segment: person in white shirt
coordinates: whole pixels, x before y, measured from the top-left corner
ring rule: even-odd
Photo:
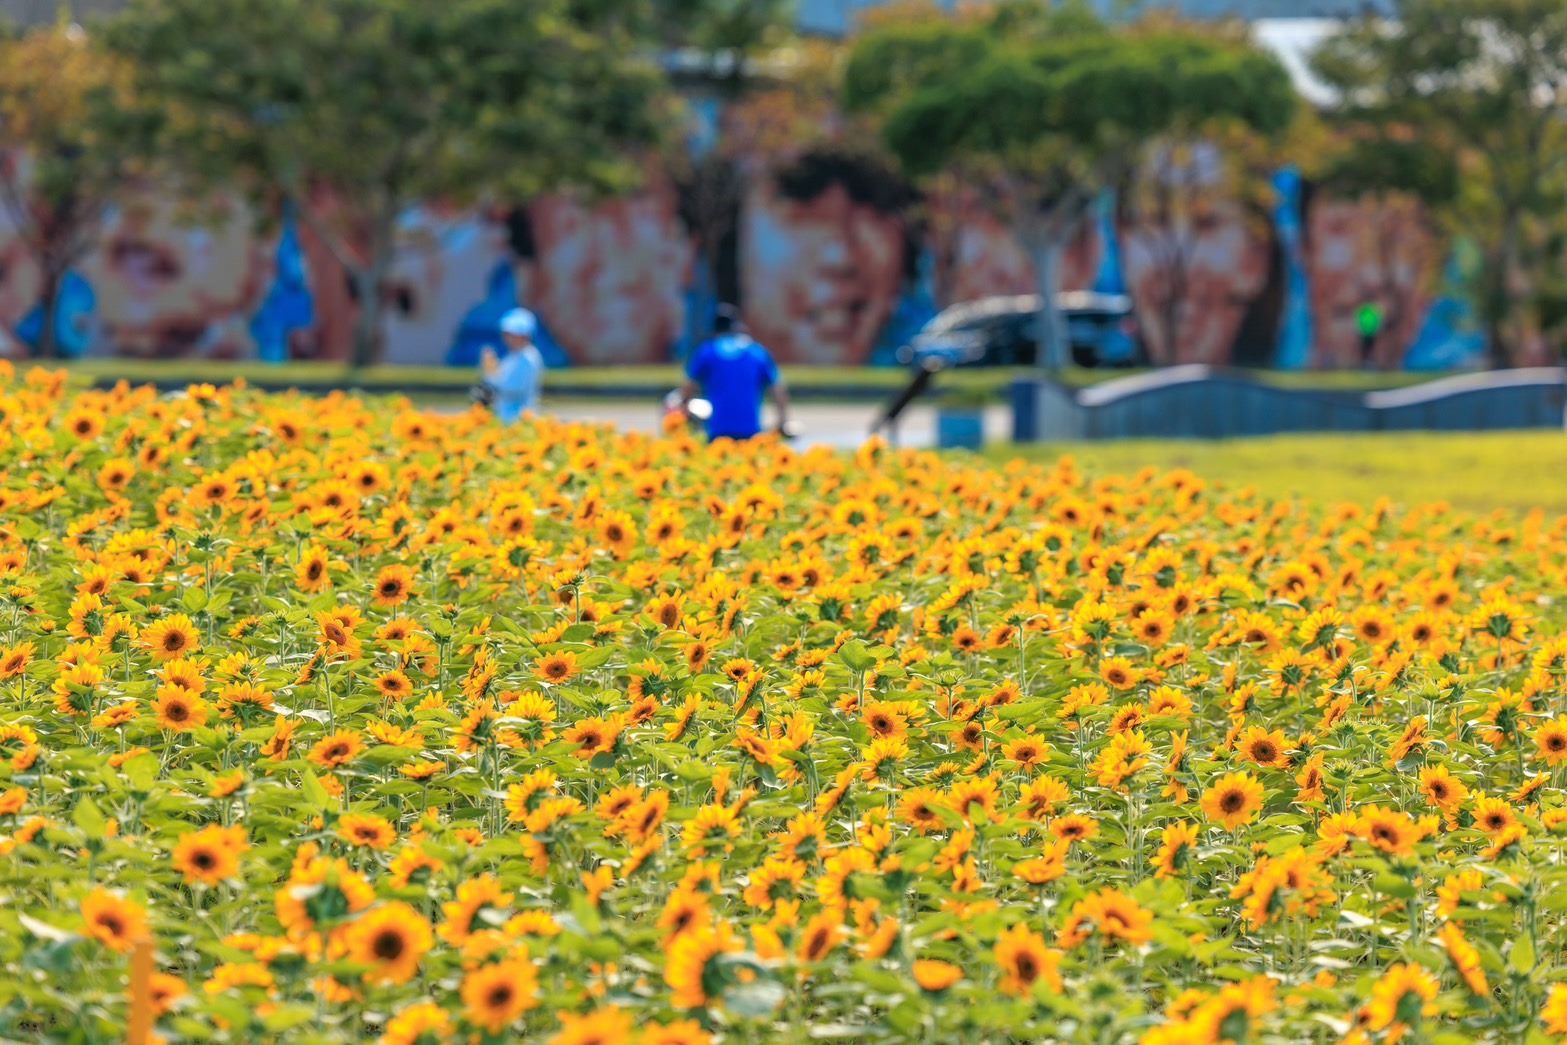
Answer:
[[[532,312],[523,308],[514,308],[503,316],[500,327],[506,354],[499,358],[491,349],[486,348],[481,359],[482,381],[493,392],[492,405],[497,418],[504,423],[514,422],[525,412],[535,411],[538,404],[544,364],[541,354],[532,342],[538,321]]]

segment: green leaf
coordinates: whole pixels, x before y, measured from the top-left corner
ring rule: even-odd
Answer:
[[[105,835],[106,819],[94,801],[89,797],[84,797],[77,803],[72,816],[72,822],[90,838],[100,839]]]
[[[311,808],[316,811],[325,811],[331,807],[332,799],[314,772],[308,768],[303,770],[302,777],[302,783],[304,794]]]
[[[871,654],[865,644],[859,640],[851,640],[843,645],[839,651],[840,656],[844,663],[852,670],[858,672],[864,672],[875,666],[876,660]]]
[[[186,609],[192,613],[198,613],[208,605],[208,594],[203,588],[189,587],[184,590],[181,600]]]
[[[1527,975],[1535,968],[1536,962],[1535,948],[1533,942],[1527,935],[1522,935],[1514,942],[1509,957],[1510,966],[1516,972],[1523,975]]]

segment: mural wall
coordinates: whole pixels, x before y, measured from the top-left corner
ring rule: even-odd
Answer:
[[[956,184],[921,197],[885,166],[841,150],[821,148],[778,163],[744,162],[724,233],[706,257],[693,227],[691,200],[671,175],[655,171],[637,194],[593,205],[568,195],[547,196],[518,207],[478,210],[422,205],[402,217],[395,268],[385,287],[388,362],[472,366],[508,308],[524,303],[542,318],[540,345],[552,367],[657,363],[683,355],[718,299],[739,303],[755,334],[786,364],[891,364],[898,347],[943,306],[977,297],[1032,291],[1030,263],[981,189]],[[1263,202],[1236,200],[1200,184],[1176,217],[1137,191],[1104,200],[1067,255],[1065,286],[1130,293],[1149,356],[1159,363],[1200,362],[1303,368],[1360,366],[1362,345],[1355,312],[1369,300],[1380,304],[1386,320],[1371,355],[1379,368],[1444,368],[1471,364],[1483,348],[1464,302],[1465,273],[1415,204],[1334,198],[1282,171]],[[290,359],[347,357],[357,302],[340,265],[294,216],[285,212],[263,235],[254,214],[236,200],[180,201],[149,191],[116,211],[98,248],[71,274],[59,314],[59,343],[69,355]],[[11,228],[0,227],[0,322],[17,353],[40,332],[37,273]]]

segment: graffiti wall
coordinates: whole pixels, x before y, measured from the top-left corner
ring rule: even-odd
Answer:
[[[540,315],[540,346],[552,367],[666,362],[686,352],[720,299],[738,303],[756,335],[786,364],[891,364],[899,347],[943,306],[980,297],[1032,291],[1031,264],[982,188],[951,184],[922,196],[884,165],[851,152],[824,146],[772,164],[736,160],[738,189],[717,217],[671,174],[654,171],[635,195],[593,203],[564,193],[485,211],[426,204],[403,215],[393,271],[383,288],[388,362],[472,366],[509,308],[524,304]],[[1147,355],[1158,363],[1201,362],[1294,368],[1463,366],[1476,360],[1482,346],[1464,302],[1464,275],[1418,207],[1405,202],[1333,198],[1283,171],[1258,199],[1235,199],[1204,179],[1200,156],[1179,186],[1152,181],[1101,203],[1067,254],[1064,285],[1130,294]],[[290,359],[347,357],[358,302],[342,267],[296,215],[286,211],[265,223],[234,199],[179,200],[149,190],[114,211],[97,248],[70,274],[57,319],[58,342],[68,355]],[[0,320],[17,353],[36,340],[42,324],[36,271],[12,228],[0,227]],[[1359,319],[1368,302],[1379,308],[1381,328],[1368,343]]]

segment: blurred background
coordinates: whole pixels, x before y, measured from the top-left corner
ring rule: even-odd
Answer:
[[[522,303],[541,317],[540,346],[550,367],[620,367],[676,361],[707,334],[714,304],[732,300],[784,366],[901,366],[933,352],[962,363],[1106,368],[1200,362],[1286,370],[1434,371],[1556,362],[1564,319],[1561,91],[1567,5],[1555,2],[1195,0],[1175,4],[790,0],[3,0],[8,29],[0,48],[0,337],[9,356],[339,362],[472,367],[505,311]]]

